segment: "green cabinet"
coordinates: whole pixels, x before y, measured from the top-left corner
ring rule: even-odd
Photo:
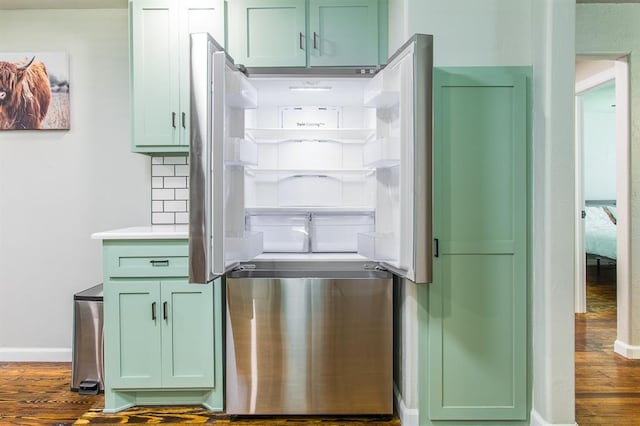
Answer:
[[[222,0],[130,0],[129,6],[130,28],[130,48],[132,111],[132,148],[133,152],[152,153],[187,153],[189,140],[189,108],[190,104],[189,83],[189,34],[193,32],[209,32],[222,44],[224,39],[224,16]]]
[[[205,285],[189,284],[187,278],[188,245],[186,240],[104,240],[104,296],[105,412],[116,412],[134,405],[201,404],[213,410],[223,410],[222,374],[222,302],[221,279]]]
[[[374,66],[386,60],[386,37],[380,37],[386,34],[386,0],[232,0],[228,2],[229,18],[227,25],[229,44],[229,52],[236,62],[253,67],[353,66]]]
[[[432,285],[419,287],[419,300],[422,307],[419,324],[420,376],[420,424],[445,424],[449,422],[473,421],[477,424],[527,424],[530,401],[529,355],[530,351],[528,290],[529,286],[530,226],[528,217],[531,190],[528,182],[530,134],[530,98],[527,87],[531,69],[516,67],[492,68],[448,68],[434,70],[434,238],[438,239],[439,254],[434,259],[434,279]]]
[[[164,279],[160,281],[143,279],[112,282],[107,286],[109,309],[115,310],[108,315],[117,324],[111,337],[110,351],[119,355],[112,358],[114,362],[109,370],[109,384],[115,388],[201,388],[214,386],[213,361],[213,315],[214,311],[212,285],[190,285],[184,279]]]

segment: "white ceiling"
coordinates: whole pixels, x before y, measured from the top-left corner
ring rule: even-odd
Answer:
[[[127,8],[128,0],[0,0],[0,9],[91,9],[114,8]]]

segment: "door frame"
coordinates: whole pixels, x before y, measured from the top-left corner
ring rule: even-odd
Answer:
[[[576,55],[577,58],[600,60],[615,60],[613,69],[603,71],[575,85],[575,153],[576,167],[575,188],[576,205],[579,210],[576,212],[575,307],[575,313],[586,312],[586,281],[585,272],[586,262],[584,244],[584,223],[579,212],[584,208],[582,158],[581,95],[610,81],[615,80],[616,102],[616,182],[617,226],[617,336],[614,346],[614,351],[628,358],[633,358],[633,349],[630,344],[631,338],[630,263],[629,259],[630,247],[630,213],[629,208],[630,192],[630,142],[629,71],[628,56],[614,55]]]

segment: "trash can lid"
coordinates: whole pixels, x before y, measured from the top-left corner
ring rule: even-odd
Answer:
[[[74,295],[74,300],[100,301],[103,301],[103,284],[101,283],[99,284],[75,294]]]

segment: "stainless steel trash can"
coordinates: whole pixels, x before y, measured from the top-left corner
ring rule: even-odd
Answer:
[[[84,394],[96,394],[104,391],[103,332],[103,285],[99,284],[74,295],[73,347],[72,352],[72,367],[71,390]]]

